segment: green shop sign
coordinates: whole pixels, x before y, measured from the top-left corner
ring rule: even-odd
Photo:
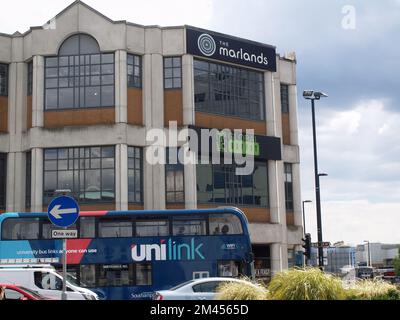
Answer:
[[[247,155],[258,156],[260,155],[260,144],[256,142],[254,137],[247,137],[243,135],[242,138],[238,137],[233,138],[232,136],[223,133],[219,133],[217,141],[217,150],[220,152],[225,152],[230,153]]]

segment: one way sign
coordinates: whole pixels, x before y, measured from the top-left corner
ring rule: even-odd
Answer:
[[[59,227],[68,227],[76,222],[79,215],[79,207],[77,203],[73,198],[66,196],[61,196],[52,200],[48,207],[48,217],[51,222],[55,225]]]

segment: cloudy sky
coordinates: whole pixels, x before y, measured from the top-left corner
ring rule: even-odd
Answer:
[[[320,172],[326,172],[330,176],[321,178],[321,190],[324,240],[333,242],[342,240],[352,244],[361,243],[365,240],[400,244],[400,82],[398,74],[400,70],[400,0],[337,0],[331,1],[309,0],[145,0],[85,0],[87,4],[114,20],[125,20],[139,24],[168,26],[188,24],[261,42],[276,45],[279,53],[296,51],[298,63],[297,68],[299,123],[299,132],[301,148],[301,158],[302,198],[313,200],[312,204],[306,204],[306,228],[316,240],[316,223],[312,140],[310,103],[301,97],[303,89],[314,89],[326,92],[330,97],[317,102],[317,124],[318,160]],[[34,26],[42,25],[72,2],[71,0],[14,0],[2,5],[5,13],[0,21],[0,32],[6,33],[23,32]]]

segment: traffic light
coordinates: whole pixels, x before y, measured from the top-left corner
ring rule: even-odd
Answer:
[[[311,255],[311,235],[312,234],[309,233],[305,234],[305,236],[306,237],[301,240],[305,243],[301,246],[306,250],[302,253],[307,257],[305,258],[310,259]]]

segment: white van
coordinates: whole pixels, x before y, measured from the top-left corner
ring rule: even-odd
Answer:
[[[32,265],[20,266],[16,265],[12,266],[8,265],[0,265],[0,283],[4,283],[23,286],[37,292],[46,297],[52,299],[61,299],[63,282],[62,276],[56,272],[54,268],[50,265],[41,266],[39,265]],[[88,289],[77,286],[68,281],[66,282],[66,292],[67,300],[98,300],[97,294]]]

